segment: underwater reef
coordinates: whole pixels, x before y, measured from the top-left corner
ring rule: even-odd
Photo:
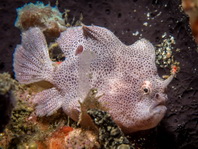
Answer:
[[[188,16],[184,13],[179,0],[173,1],[169,0],[165,1],[161,0],[138,0],[121,2],[117,0],[109,1],[85,1],[53,1],[40,3],[35,1],[14,1],[3,1],[0,5],[0,16],[2,19],[1,29],[0,64],[0,72],[2,73],[0,77],[0,93],[1,99],[0,104],[1,115],[0,126],[1,130],[0,139],[0,148],[13,148],[17,146],[19,148],[79,148],[138,148],[142,149],[185,148],[193,149],[198,147],[197,136],[198,127],[197,125],[198,113],[197,109],[198,103],[198,94],[197,90],[198,76],[198,59],[197,46],[192,35],[188,22]],[[164,118],[157,127],[152,129],[134,133],[125,136],[116,124],[112,121],[105,109],[91,109],[90,111],[85,103],[81,103],[82,109],[85,105],[85,116],[93,116],[99,120],[101,114],[105,116],[104,124],[100,125],[96,121],[89,123],[91,129],[77,123],[68,117],[60,110],[48,117],[37,117],[34,110],[36,106],[29,102],[36,93],[51,87],[51,84],[44,82],[39,82],[39,84],[21,85],[15,79],[12,65],[13,61],[13,53],[16,45],[20,43],[21,37],[20,38],[21,31],[29,30],[27,28],[37,26],[43,31],[49,45],[49,54],[51,59],[55,65],[59,65],[65,58],[59,47],[53,42],[67,27],[83,25],[82,24],[88,25],[92,24],[105,27],[112,31],[121,41],[128,45],[142,38],[146,38],[155,46],[156,54],[156,63],[159,75],[166,79],[172,74],[176,74],[173,80],[167,90],[169,100],[167,104],[168,109]],[[27,14],[32,11],[29,7],[33,9],[38,9],[37,13]],[[27,12],[22,15],[21,11],[23,4],[25,9]],[[94,97],[90,99],[95,103],[98,99]],[[25,5],[26,2],[33,2],[34,4]],[[111,126],[102,128],[108,124]],[[35,8],[34,3],[39,7]],[[32,17],[26,17],[26,14]],[[111,136],[106,138],[107,134]],[[19,19],[25,20],[24,22]],[[19,16],[17,17],[17,11]]]

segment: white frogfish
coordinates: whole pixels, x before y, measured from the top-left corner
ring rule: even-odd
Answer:
[[[112,32],[105,28],[97,26],[81,26],[79,27],[70,27],[60,35],[56,42],[64,54],[65,60],[58,65],[54,65],[49,56],[48,46],[44,35],[40,29],[36,27],[30,29],[22,33],[22,43],[16,47],[14,55],[14,61],[13,65],[16,79],[21,83],[28,84],[44,80],[49,82],[54,86],[50,88],[38,93],[33,97],[33,101],[36,105],[36,114],[39,116],[48,116],[52,114],[60,108],[70,117],[77,122],[80,111],[80,106],[79,101],[83,101],[91,88],[97,88],[98,95],[102,95],[99,101],[108,111],[115,122],[125,133],[130,133],[155,127],[161,120],[164,116],[167,109],[165,105],[167,97],[164,91],[173,78],[173,74],[165,80],[161,79],[158,75],[155,60],[155,48],[148,40],[144,39],[139,40],[131,45],[124,45]]]

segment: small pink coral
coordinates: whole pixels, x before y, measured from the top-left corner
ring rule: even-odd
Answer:
[[[97,143],[97,138],[95,134],[94,135],[91,131],[87,131],[80,129],[74,129],[73,131],[69,133],[69,135],[65,137],[65,147],[68,149],[74,149],[72,148],[81,149],[86,149],[99,148],[100,146],[98,142]]]

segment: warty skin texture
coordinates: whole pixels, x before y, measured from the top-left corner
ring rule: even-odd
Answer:
[[[153,46],[149,41],[142,39],[129,46],[123,44],[112,32],[105,28],[96,26],[82,26],[78,27],[72,27],[61,33],[60,37],[56,41],[63,52],[66,58],[61,64],[55,66],[49,57],[48,48],[43,34],[39,28],[32,28],[22,34],[22,41],[21,45],[17,45],[14,57],[14,68],[16,79],[21,83],[27,84],[43,80],[48,81],[55,86],[37,94],[33,100],[36,105],[36,114],[39,116],[51,115],[57,110],[62,107],[65,113],[77,122],[80,111],[79,101],[83,101],[90,89],[95,88],[98,90],[98,95],[103,95],[99,100],[108,111],[114,120],[122,129],[125,133],[129,133],[141,130],[152,128],[156,126],[164,116],[166,109],[165,103],[167,99],[167,95],[163,92],[174,76],[170,76],[166,81],[162,79],[158,76],[155,61],[155,50]]]

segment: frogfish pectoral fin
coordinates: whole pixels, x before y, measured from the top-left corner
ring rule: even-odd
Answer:
[[[33,98],[33,102],[37,104],[36,109],[36,115],[39,116],[47,116],[51,115],[60,108],[61,108],[62,104],[64,100],[64,98],[55,87],[48,89],[41,92],[35,95],[34,100]]]

